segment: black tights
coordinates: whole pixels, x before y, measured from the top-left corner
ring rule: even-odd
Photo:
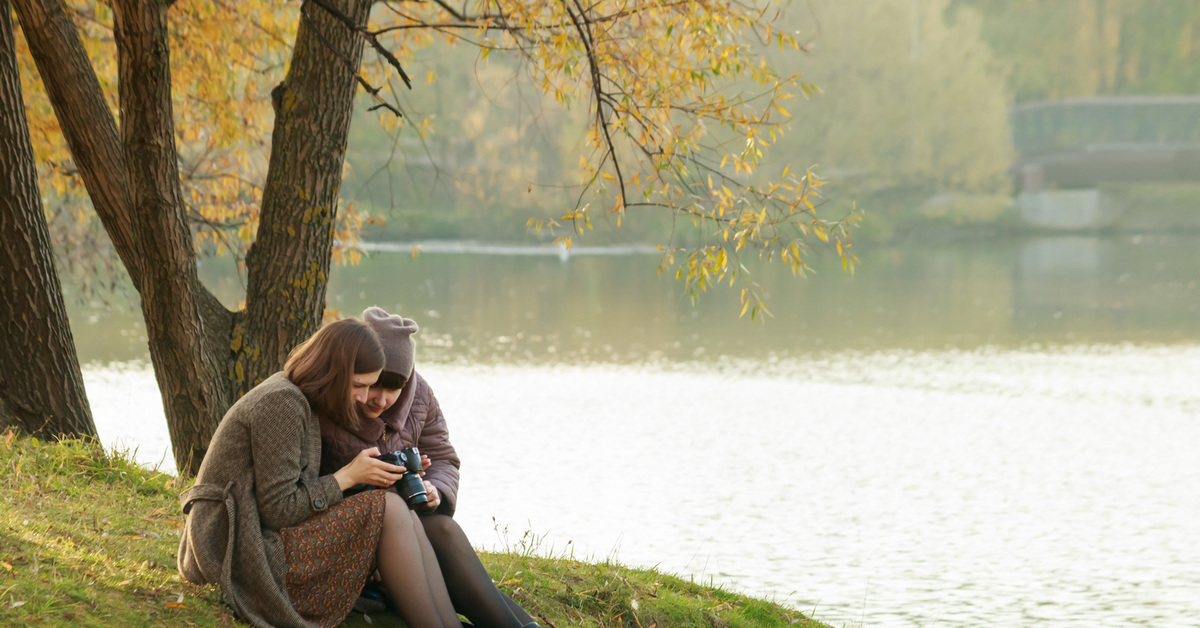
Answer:
[[[433,514],[419,517],[425,533],[434,550],[455,610],[481,628],[520,628],[535,620],[515,602],[497,589],[460,526],[450,516]]]
[[[395,492],[386,491],[384,521],[378,548],[378,565],[383,584],[398,604],[401,615],[409,626],[424,628],[449,628],[461,626],[441,574],[436,557],[415,515]]]

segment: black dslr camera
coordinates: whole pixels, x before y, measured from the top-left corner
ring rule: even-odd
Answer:
[[[400,450],[381,454],[378,459],[393,465],[405,467],[407,472],[394,485],[399,495],[403,498],[410,509],[421,509],[428,503],[428,499],[424,484],[419,474],[423,470],[418,449],[414,447],[406,447]]]

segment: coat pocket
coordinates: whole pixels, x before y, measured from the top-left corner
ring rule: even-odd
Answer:
[[[182,532],[177,559],[177,567],[184,578],[195,584],[223,583],[226,564],[232,547],[231,528],[236,515],[234,501],[230,495],[234,482],[223,488],[213,485],[196,485],[182,494],[180,499],[186,518]]]

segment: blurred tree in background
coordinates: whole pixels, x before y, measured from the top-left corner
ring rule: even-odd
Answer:
[[[1010,63],[1009,84],[1016,102],[1097,95],[1196,94],[1200,89],[1200,3],[1170,0],[953,0],[951,10],[974,9],[984,15],[982,34],[999,57]]]
[[[968,8],[948,14],[948,0],[816,0],[794,5],[772,26],[799,38],[808,54],[756,44],[772,66],[803,72],[804,80],[818,88],[785,105],[794,116],[780,127],[776,146],[765,155],[761,172],[780,172],[787,163],[811,165],[832,184],[821,189],[830,215],[847,215],[856,205],[865,208],[864,234],[880,239],[940,221],[958,224],[992,220],[1009,205],[1010,184],[1006,172],[1011,160],[1005,68],[982,39],[980,13]],[[430,238],[523,239],[525,222],[573,202],[574,190],[546,185],[575,168],[584,140],[579,131],[585,111],[560,109],[551,97],[529,82],[517,58],[494,57],[474,65],[471,73],[454,73],[450,68],[471,62],[473,51],[461,46],[417,51],[423,67],[438,67],[437,84],[409,96],[409,112],[428,116],[435,131],[423,144],[414,137],[398,137],[405,148],[389,161],[391,138],[378,134],[376,126],[360,120],[352,133],[348,159],[355,171],[343,194],[394,223],[366,233],[367,239]],[[587,236],[590,242],[634,241],[655,243],[698,238],[666,216],[651,214],[622,229],[605,229]],[[754,86],[743,80],[736,88],[752,94]]]
[[[812,51],[802,65],[806,78],[820,87],[821,95],[812,99],[788,130],[777,154],[788,156],[802,155],[819,164],[817,171],[831,181],[826,196],[839,208],[856,202],[865,208],[864,227],[874,237],[886,237],[910,224],[923,224],[931,218],[942,218],[959,224],[992,219],[1007,206],[1010,187],[1006,171],[1012,160],[1008,123],[1008,98],[1003,67],[980,37],[980,17],[967,9],[947,21],[947,0],[825,0],[810,3],[812,14],[808,28],[816,28]]]

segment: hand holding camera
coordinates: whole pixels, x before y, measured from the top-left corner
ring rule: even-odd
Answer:
[[[420,477],[423,472],[422,457],[416,447],[406,447],[400,450],[382,454],[377,458],[384,462],[405,468],[406,472],[402,476],[394,485],[399,494],[411,510],[425,509],[429,501],[424,481]]]

